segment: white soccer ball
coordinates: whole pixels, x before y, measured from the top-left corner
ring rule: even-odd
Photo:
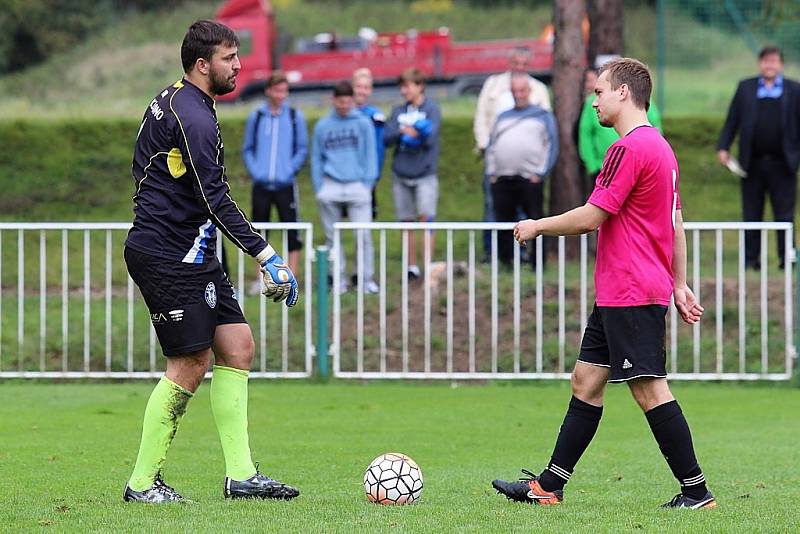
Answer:
[[[371,462],[364,475],[364,486],[367,497],[370,501],[385,505],[398,504],[410,504],[419,499],[423,488],[423,478],[421,470],[411,458],[403,454],[390,452],[380,455]]]

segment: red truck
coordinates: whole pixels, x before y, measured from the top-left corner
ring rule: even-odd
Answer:
[[[319,34],[313,39],[298,40],[294,53],[279,53],[281,39],[278,33],[270,0],[229,0],[217,11],[216,20],[232,28],[241,39],[240,58],[242,66],[235,91],[219,99],[224,100],[244,99],[261,94],[267,77],[273,69],[280,68],[285,72],[294,89],[321,89],[350,78],[354,70],[365,66],[372,71],[376,85],[394,84],[402,70],[413,66],[423,71],[431,83],[453,84],[452,92],[459,94],[477,93],[487,75],[507,70],[509,51],[523,46],[533,52],[532,75],[549,80],[552,66],[552,31],[546,30],[538,39],[512,39],[454,43],[448,29],[444,27],[434,31],[379,33],[364,27],[357,36],[340,37],[334,33]]]

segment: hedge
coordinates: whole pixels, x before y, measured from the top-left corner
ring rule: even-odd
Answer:
[[[130,169],[132,151],[139,123],[133,120],[26,120],[0,123],[0,191],[0,219],[5,220],[130,220],[133,185]],[[683,196],[701,194],[717,200],[693,211],[696,219],[727,219],[737,216],[738,208],[735,181],[715,163],[714,146],[721,124],[719,119],[693,118],[665,121],[666,134],[675,149],[681,164]],[[441,131],[440,189],[439,218],[443,220],[479,220],[482,212],[481,163],[473,153],[472,125],[469,117],[444,120]],[[249,206],[250,186],[240,155],[244,120],[222,120],[221,124],[226,150],[226,163],[234,197],[244,206]],[[302,217],[317,222],[307,165],[299,176]],[[393,220],[391,194],[386,169],[379,190],[379,220]]]

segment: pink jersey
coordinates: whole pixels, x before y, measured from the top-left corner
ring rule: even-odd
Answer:
[[[671,147],[655,127],[639,126],[613,144],[607,152],[589,202],[611,214],[599,228],[595,275],[596,299],[597,306],[635,306],[655,304],[669,305],[674,287],[672,265],[674,238],[674,213],[680,206],[678,187],[678,165]]]

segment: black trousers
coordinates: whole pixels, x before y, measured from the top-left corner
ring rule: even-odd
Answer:
[[[295,186],[291,185],[275,191],[271,191],[254,183],[252,191],[252,201],[253,205],[252,222],[270,222],[272,205],[275,204],[280,222],[297,222],[298,220]],[[299,237],[297,230],[291,229],[287,233],[289,252],[302,249],[302,242]],[[281,249],[277,245],[276,250]]]
[[[500,176],[491,186],[495,217],[497,222],[518,222],[518,209],[523,211],[528,218],[537,219],[543,217],[543,192],[544,186],[543,182],[533,183],[529,180],[520,176]],[[510,264],[513,260],[513,231],[500,231],[498,235],[498,257],[503,263]],[[535,251],[532,249],[529,253],[531,263],[535,266],[536,258]]]
[[[747,222],[761,222],[764,218],[764,207],[766,195],[769,195],[775,222],[794,222],[795,201],[797,189],[797,176],[793,173],[782,159],[757,159],[753,161],[748,172],[748,177],[741,180],[743,220]],[[748,266],[760,265],[761,232],[753,230],[745,232],[745,256]],[[779,232],[777,236],[777,247],[780,265],[784,265],[785,253],[785,239],[784,232]],[[794,235],[791,242],[794,243]]]

